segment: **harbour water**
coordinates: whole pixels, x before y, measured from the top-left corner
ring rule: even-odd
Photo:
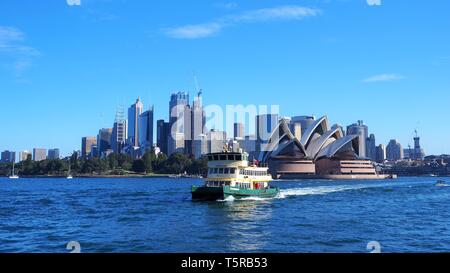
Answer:
[[[379,242],[382,252],[450,252],[450,187],[438,187],[434,185],[439,178],[401,178],[397,180],[377,181],[287,181],[273,183],[281,188],[280,195],[272,199],[223,200],[215,202],[192,202],[189,188],[194,184],[201,184],[202,180],[188,179],[140,179],[136,178],[112,179],[26,179],[12,180],[0,177],[0,252],[69,252],[66,248],[67,242],[76,241],[80,243],[82,252],[144,252],[148,253],[173,252],[346,252],[367,253],[367,243],[374,241]]]

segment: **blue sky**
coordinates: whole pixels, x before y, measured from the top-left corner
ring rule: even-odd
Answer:
[[[197,0],[193,1],[103,0],[1,0],[0,6],[0,113],[3,123],[0,138],[0,150],[29,150],[34,147],[61,148],[64,155],[79,148],[81,136],[96,135],[100,127],[112,127],[117,104],[129,105],[140,95],[146,107],[154,103],[157,118],[168,118],[168,98],[173,91],[186,90],[194,96],[195,88],[192,74],[196,74],[203,89],[205,104],[278,104],[282,115],[328,115],[331,122],[347,125],[361,118],[376,135],[378,143],[388,144],[389,139],[396,138],[405,146],[411,143],[414,130],[418,128],[426,153],[450,153],[450,128],[447,124],[450,98],[450,20],[448,16],[449,0],[416,1],[404,0],[275,0],[243,1]]]

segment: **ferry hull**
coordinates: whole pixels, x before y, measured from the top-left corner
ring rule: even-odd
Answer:
[[[229,186],[219,187],[204,187],[192,186],[192,199],[197,200],[214,201],[219,200],[223,200],[231,196],[238,199],[241,198],[255,197],[264,198],[272,198],[276,196],[279,192],[279,188],[255,189],[250,189],[234,188]]]

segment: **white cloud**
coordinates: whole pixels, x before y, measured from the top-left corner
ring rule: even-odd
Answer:
[[[364,79],[363,82],[367,83],[378,82],[382,82],[391,81],[400,80],[404,79],[404,77],[396,74],[379,74],[381,75],[377,75]]]
[[[284,20],[300,20],[308,17],[312,17],[321,14],[320,10],[297,6],[282,6],[280,7],[259,9],[245,12],[240,14],[223,17],[213,22],[176,27],[163,29],[164,33],[171,38],[186,39],[195,39],[208,37],[220,32],[223,28],[242,23],[251,23],[267,21]]]
[[[212,35],[220,31],[223,27],[223,25],[218,23],[207,23],[209,24],[195,25],[188,25],[180,27],[167,29],[165,31],[166,35],[172,38],[183,39],[194,39],[207,37]]]
[[[10,58],[12,63],[7,63],[6,65],[17,77],[21,77],[24,72],[32,65],[33,58],[40,55],[39,51],[25,44],[26,37],[24,33],[18,29],[13,27],[0,26],[0,54],[7,56],[9,60]]]
[[[80,6],[81,4],[81,0],[66,0],[67,4],[70,6]]]
[[[371,6],[380,6],[382,3],[382,1],[380,0],[366,0],[368,5]]]

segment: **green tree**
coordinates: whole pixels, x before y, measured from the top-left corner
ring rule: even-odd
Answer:
[[[132,165],[132,170],[137,173],[145,173],[146,171],[145,164],[143,160],[142,159],[138,159],[134,161]]]

